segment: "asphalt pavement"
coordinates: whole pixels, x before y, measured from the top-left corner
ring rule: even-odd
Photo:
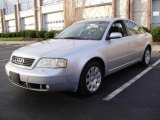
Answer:
[[[111,93],[130,81],[130,80],[148,68],[142,67],[138,64],[133,65],[111,75],[106,77],[102,88],[96,95],[87,97],[80,96],[75,93],[65,92],[61,93],[47,92],[38,92],[26,90],[13,85],[9,82],[5,73],[5,65],[8,61],[12,52],[12,51],[24,45],[18,45],[0,44],[0,120],[160,120],[160,64],[153,67],[153,64],[160,59],[160,53],[156,52],[153,52],[152,61],[151,65],[152,69],[145,74],[132,84],[125,89],[119,93],[109,101],[105,101],[104,98],[111,94]]]

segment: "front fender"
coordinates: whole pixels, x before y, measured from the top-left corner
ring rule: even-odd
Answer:
[[[103,55],[101,53],[97,52],[95,54],[95,51],[93,55],[92,52],[90,54],[86,54],[79,57],[80,58],[76,60],[77,65],[76,63],[74,67],[73,70],[74,68],[74,75],[75,73],[74,77],[75,75],[74,82],[78,83],[77,84],[77,85],[75,89],[76,92],[78,88],[78,85],[80,78],[82,72],[85,66],[90,60],[94,58],[98,58],[102,59],[104,63],[107,63],[104,61],[107,61]],[[105,64],[105,69],[107,65]]]
[[[94,51],[90,53],[85,55],[86,56],[82,56],[80,60],[79,58],[78,66],[77,66],[79,70],[79,79],[80,77],[80,76],[82,72],[82,71],[87,63],[92,59],[95,58],[99,58],[104,62],[105,66],[105,72],[107,67],[107,61],[106,63],[107,60],[105,56],[101,53],[99,52]]]

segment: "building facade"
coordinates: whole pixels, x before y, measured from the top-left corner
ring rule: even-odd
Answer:
[[[84,19],[102,18],[117,17],[125,18],[130,19],[135,21],[140,25],[150,28],[150,27],[160,25],[160,0],[25,0],[27,1],[23,0],[24,1],[17,0],[16,4],[13,5],[11,4],[4,8],[0,10],[0,33],[7,32],[13,32],[27,30],[44,30],[48,31],[53,30],[60,30],[76,21],[78,21]]]

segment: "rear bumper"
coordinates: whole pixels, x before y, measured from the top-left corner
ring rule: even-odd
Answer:
[[[76,91],[77,89],[78,83],[76,82],[72,82],[74,81],[69,79],[71,78],[74,79],[74,75],[67,72],[66,71],[65,69],[57,69],[39,68],[35,68],[31,70],[27,69],[20,68],[15,66],[11,65],[10,61],[9,63],[7,63],[5,67],[6,71],[6,73],[10,81],[14,84],[20,87],[31,90],[40,91]],[[11,79],[10,72],[11,72],[15,73],[19,75],[20,82],[13,82]]]

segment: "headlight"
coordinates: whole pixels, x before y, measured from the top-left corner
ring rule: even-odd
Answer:
[[[45,68],[66,68],[67,66],[67,60],[65,59],[59,59],[47,58],[44,58],[40,59],[40,60],[37,65],[36,67]]]

